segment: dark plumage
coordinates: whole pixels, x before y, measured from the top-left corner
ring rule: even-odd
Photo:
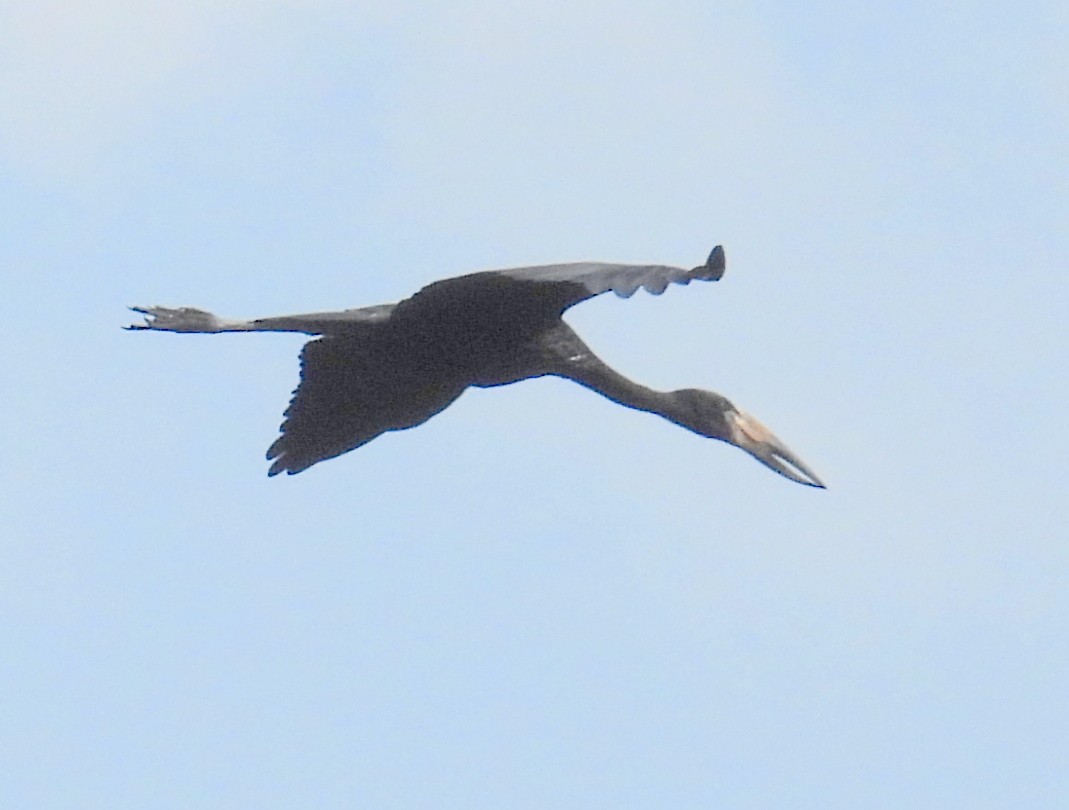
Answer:
[[[641,288],[658,295],[671,283],[686,284],[693,280],[718,280],[724,272],[724,252],[718,245],[703,265],[688,270],[669,266],[579,263],[487,271],[434,282],[401,303],[334,312],[240,321],[223,319],[198,309],[132,308],[145,316],[145,322],[128,328],[181,332],[292,331],[322,336],[306,344],[301,353],[301,381],[286,412],[280,436],[268,449],[269,475],[298,473],[316,463],[360,447],[385,432],[418,426],[451,404],[469,386],[488,387],[546,375],[569,378],[627,407],[653,412],[703,436],[723,440],[740,447],[777,472],[800,483],[823,487],[818,477],[761,424],[716,393],[694,389],[660,393],[630,381],[600,361],[560,317],[570,306],[610,290],[625,298]]]

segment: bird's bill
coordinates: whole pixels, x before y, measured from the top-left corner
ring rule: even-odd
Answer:
[[[819,488],[825,488],[824,484],[816,474],[763,424],[747,413],[739,411],[732,415],[732,443],[749,453],[762,463],[787,478],[798,483]]]

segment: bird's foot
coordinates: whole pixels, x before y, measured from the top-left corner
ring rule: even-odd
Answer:
[[[186,307],[178,308],[154,307],[130,307],[130,309],[144,317],[144,323],[135,323],[123,328],[130,330],[149,330],[179,332],[219,332],[220,323],[218,318],[211,313],[199,309]]]

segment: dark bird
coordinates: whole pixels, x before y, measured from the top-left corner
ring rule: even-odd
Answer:
[[[201,333],[236,332],[298,332],[320,337],[305,344],[301,353],[301,379],[281,425],[281,436],[268,448],[269,475],[298,473],[315,464],[358,448],[386,432],[416,427],[447,407],[470,386],[491,387],[547,375],[568,378],[626,407],[657,414],[702,436],[722,440],[743,449],[776,472],[802,484],[823,488],[820,478],[762,424],[717,393],[696,389],[659,392],[627,379],[600,360],[565,322],[561,315],[573,305],[610,290],[625,298],[641,287],[658,296],[672,283],[720,280],[726,267],[723,248],[717,245],[704,265],[689,270],[678,267],[587,262],[485,271],[434,282],[401,303],[331,312],[242,320],[225,319],[194,308],[132,307],[145,321],[127,329]]]

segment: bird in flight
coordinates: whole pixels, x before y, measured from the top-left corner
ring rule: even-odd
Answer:
[[[469,387],[492,387],[548,375],[570,379],[625,407],[653,413],[702,436],[721,440],[740,448],[776,472],[798,483],[824,488],[818,476],[761,423],[720,394],[694,388],[661,392],[631,381],[601,361],[561,318],[569,307],[610,290],[625,299],[640,288],[659,296],[670,284],[720,280],[726,267],[723,248],[715,247],[704,264],[695,268],[586,262],[492,270],[436,281],[400,303],[337,311],[244,320],[226,319],[196,308],[130,307],[145,320],[126,329],[194,333],[249,332],[294,332],[317,336],[302,349],[300,380],[280,427],[281,435],[268,449],[269,475],[296,474],[317,463],[358,448],[386,432],[416,427],[447,407]]]

